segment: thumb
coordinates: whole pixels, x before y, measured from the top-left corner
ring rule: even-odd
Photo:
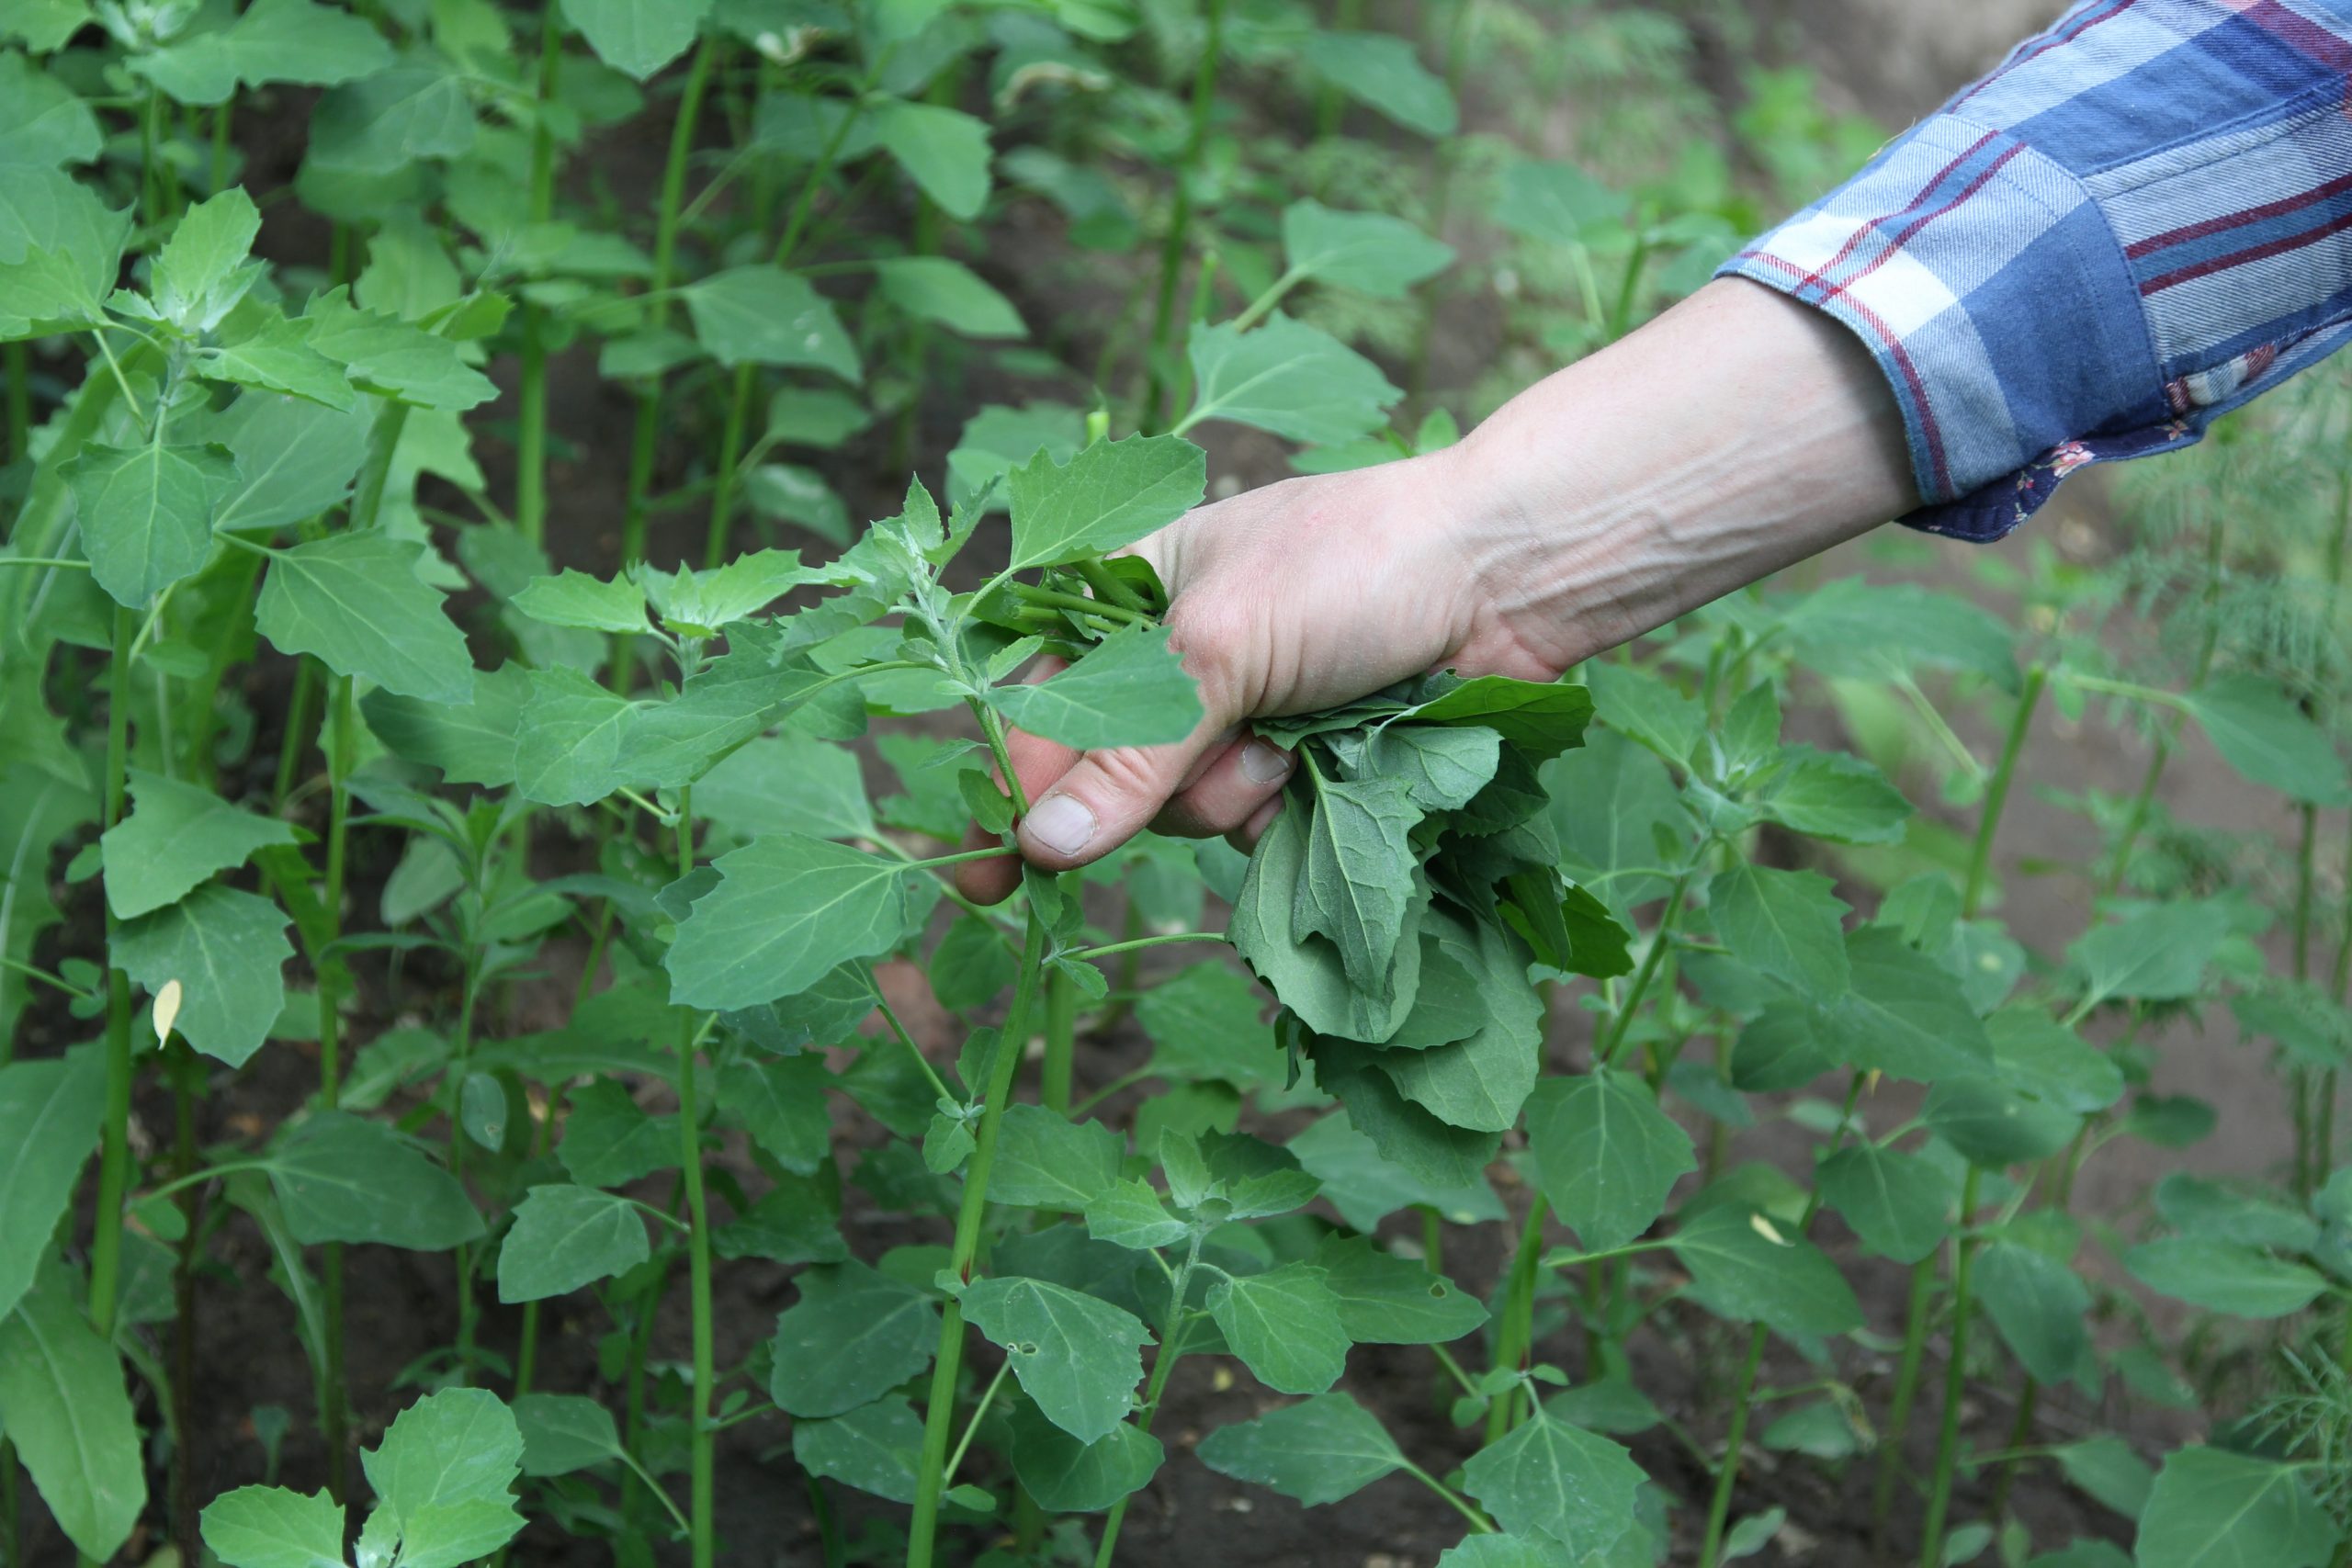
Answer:
[[[1018,841],[1025,859],[1046,870],[1061,871],[1089,863],[1116,850],[1149,823],[1164,805],[1188,783],[1227,733],[1213,720],[1205,719],[1185,740],[1158,747],[1108,749],[1086,753],[1054,783],[1048,792],[1033,801],[1018,827]]]

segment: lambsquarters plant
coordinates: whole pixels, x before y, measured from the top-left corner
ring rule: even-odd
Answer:
[[[1737,597],[1555,685],[1439,675],[1268,728],[1304,759],[1256,855],[1147,840],[1083,877],[1031,877],[1009,910],[960,905],[937,845],[1023,809],[991,781],[1007,725],[1088,746],[1174,738],[1198,717],[1148,570],[1115,551],[1201,498],[1200,427],[1243,423],[1329,469],[1451,440],[1460,388],[1401,436],[1372,343],[1426,375],[1445,229],[1492,219],[1492,288],[1513,299],[1506,379],[1627,331],[1755,222],[1710,141],[1611,189],[1582,165],[1396,139],[1452,135],[1462,71],[1518,73],[1551,22],[1497,0],[1437,6],[1442,74],[1408,39],[1255,7],[575,0],[515,16],[478,1],[0,6],[0,315],[10,491],[0,582],[0,1552],[212,1552],[233,1568],[523,1561],[565,1531],[629,1562],[741,1556],[718,1487],[722,1440],[803,1492],[825,1562],[1110,1561],[1160,1470],[1197,1462],[1315,1508],[1399,1474],[1461,1538],[1447,1564],[1713,1565],[1797,1542],[1786,1505],[1857,1470],[1886,1560],[2087,1568],[2340,1563],[2347,1550],[2352,1184],[2335,1161],[2352,939],[2318,855],[2346,790],[2328,671],[2342,669],[2341,412],[2275,403],[2179,476],[2178,534],[2102,574],[2034,558],[2013,622],[1939,593],[1853,581]],[[1139,305],[1061,387],[1132,382],[1125,405],[984,407],[928,488],[861,536],[833,485],[871,423],[902,447],[976,365],[1050,378],[989,247],[1017,214],[1023,256],[1053,221]],[[2214,1112],[2152,1088],[2154,1029],[2222,1008],[2283,1066],[2297,1136],[2280,1183],[2172,1175],[2119,1219],[2075,1213],[2076,1176],[2121,1138],[2192,1150]],[[2040,711],[2146,719],[2157,744],[2136,795],[2085,797],[2086,929],[2032,955],[2005,928],[1995,851]],[[553,570],[551,363],[571,344],[634,404],[617,552],[596,574]],[[197,1405],[198,1316],[280,1292],[316,1397],[237,1424]],[[2165,759],[2198,739],[2299,820],[2292,846],[2222,840],[2163,810]],[[407,1367],[345,1365],[345,1283],[394,1247],[439,1290]],[[1349,1372],[1357,1344],[1426,1346],[1455,1426],[1438,1437]],[[666,149],[646,212],[616,211],[580,152],[598,130]],[[291,187],[241,189],[241,119],[309,114]],[[1229,1372],[1256,1406],[1183,1451],[1162,1413]],[[2151,1464],[2132,1409],[2246,1411]],[[2173,660],[2125,660],[2106,612],[2135,596],[2176,632]],[[1782,705],[1827,703],[1872,761],[1782,740]],[[2063,1483],[2100,1512],[2038,1538],[2015,1489]],[[261,263],[277,212],[326,226],[321,267]],[[729,1273],[793,1292],[771,1328],[721,1320]],[[702,571],[647,565],[655,519],[689,505]],[[280,1114],[248,1115],[265,1052],[311,1055]],[[916,1050],[899,1005],[923,989],[949,1020],[953,1062]],[[831,562],[738,546],[753,521],[849,547]],[[1779,77],[1758,82],[1777,158],[1804,151]],[[1639,44],[1663,17],[1614,6],[1572,28]],[[542,1032],[508,1023],[550,976],[575,981]],[[1149,1050],[1107,1081],[1078,1040],[1134,1041]],[[1942,776],[1941,810],[1916,818],[1891,775]],[[872,722],[964,709],[966,741]],[[1664,1356],[1702,1393],[1673,1402],[1634,1375]],[[504,440],[515,480],[494,498],[474,450]],[[230,1244],[267,1248],[268,1279],[225,1280]],[[1491,1272],[1461,1242],[1477,1225],[1515,1232]],[[1972,709],[2003,742],[1982,757],[1948,716]],[[2259,493],[2263,544],[2224,526]],[[2147,1292],[2199,1314],[2160,1332]]]

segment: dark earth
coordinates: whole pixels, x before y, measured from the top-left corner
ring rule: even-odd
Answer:
[[[1204,1358],[1177,1371],[1157,1426],[1170,1459],[1125,1519],[1122,1560],[1163,1568],[1261,1563],[1340,1568],[1424,1568],[1462,1534],[1460,1517],[1407,1477],[1393,1476],[1338,1506],[1313,1510],[1217,1475],[1189,1457],[1202,1435],[1276,1404],[1224,1360]],[[271,1404],[297,1414],[274,1478],[308,1491],[325,1479],[307,1366],[261,1235],[241,1216],[221,1227],[197,1283],[188,1442],[194,1503],[265,1477],[264,1450],[249,1413]],[[1753,6],[1768,55],[1813,64],[1834,107],[1864,109],[1892,127],[1917,116],[2059,7],[2049,0],[1919,8],[1898,0],[1771,0]],[[2290,1135],[2276,1078],[2226,1039],[2177,1024],[2160,1035],[2159,1090],[2201,1097],[2220,1111],[2218,1134],[2184,1155],[2119,1142],[2088,1165],[2076,1190],[2076,1213],[2127,1225],[2152,1180],[2178,1165],[2215,1174],[2265,1172]],[[450,1258],[360,1247],[346,1255],[348,1365],[358,1442],[368,1445],[415,1392],[399,1380],[455,1334]],[[616,555],[632,401],[575,352],[549,378],[557,434],[548,538],[558,563],[606,571]],[[1915,1512],[1898,1503],[1890,1540],[1870,1539],[1870,1456],[1837,1468],[1751,1447],[1734,1518],[1781,1505],[1790,1522],[1753,1562],[1853,1568],[1913,1560]],[[779,1415],[732,1427],[720,1437],[718,1491],[722,1561],[763,1566],[822,1562],[819,1522]],[[2012,930],[2031,949],[2054,952],[2084,925],[2089,894],[2077,878],[2030,873],[2079,852],[2080,821],[2027,789],[2011,803],[1999,857]],[[1724,1325],[1671,1308],[1634,1337],[1634,1380],[1673,1422],[1711,1453],[1720,1443],[1735,1354]],[[1416,1462],[1441,1475],[1475,1451],[1476,1433],[1453,1428],[1437,1364],[1419,1348],[1361,1347],[1340,1385],[1379,1414]],[[201,1099],[196,1136],[202,1146],[252,1140],[300,1108],[317,1078],[313,1054],[279,1044]],[[989,276],[1079,364],[1090,364],[1116,300],[1075,310],[1048,234],[1035,247],[997,244]],[[2097,727],[2071,725],[2044,705],[2029,756],[2035,779],[2125,792],[2137,784],[2145,751]],[[2292,825],[2276,797],[2242,789],[2214,757],[2188,747],[2165,775],[2163,802],[2183,819],[2228,829],[2286,833]],[[2008,1504],[2044,1551],[2083,1536],[2130,1544],[2130,1523],[2064,1484],[2050,1465],[2027,1462],[2014,1475]],[[745,1259],[718,1271],[718,1363],[734,1364],[767,1337],[793,1294],[786,1269]],[[2120,1429],[2151,1456],[2195,1433],[2198,1419],[2116,1396],[2096,1410],[2069,1392],[2041,1401],[2035,1442]],[[601,1394],[594,1342],[613,1326],[584,1297],[548,1303],[539,1388]],[[1072,393],[1070,387],[998,380],[933,388],[911,428],[910,457],[929,474],[979,402]],[[1673,1563],[1690,1560],[1712,1480],[1707,1466],[1661,1427],[1630,1440],[1637,1457],[1675,1500]],[[560,944],[482,1031],[485,1039],[560,1026],[584,950]],[[1899,1338],[1909,1271],[1858,1254],[1832,1215],[1816,1233],[1855,1284],[1871,1330]],[[857,514],[895,513],[903,473],[885,428],[842,452],[828,475]],[[1515,1223],[1449,1234],[1445,1269],[1469,1290],[1491,1291],[1526,1196],[1501,1164],[1494,1171]],[[249,183],[258,191],[288,182],[300,154],[302,115],[240,117]],[[2079,479],[2037,524],[2068,556],[2093,559],[2109,548],[2099,479]],[[842,1228],[858,1256],[945,1236],[944,1224],[887,1214],[850,1186]],[[1973,1377],[1964,1429],[1979,1452],[2008,1445],[2015,1375]],[[1492,310],[1455,298],[1432,382],[1449,386],[1446,360],[1476,367],[1498,331]],[[1283,477],[1281,451],[1248,434],[1210,447],[1216,491]],[[270,209],[262,248],[283,263],[323,264],[325,226],[288,202]],[[659,147],[620,136],[587,158],[609,189],[649,192],[658,177]],[[1131,1021],[1080,1044],[1078,1093],[1119,1076],[1148,1049]],[[1901,553],[1897,574],[1973,592],[1967,546],[1920,539]],[[886,976],[925,1050],[950,1059],[959,1036],[911,972]],[[252,782],[265,789],[287,698],[283,660],[263,665],[246,696],[264,716]],[[510,1562],[548,1565],[602,1562],[605,1553],[540,1523],[517,1539]],[[1733,1138],[1727,1156],[1801,1168],[1806,1137],[1783,1121]],[[1846,1345],[1835,1371],[1882,1414],[1893,1358]],[[354,905],[372,909],[395,846],[366,833],[353,840]],[[95,882],[72,889],[71,919],[44,953],[96,950]],[[169,1142],[174,1108],[153,1075],[135,1110],[134,1143]],[[676,559],[699,545],[699,508],[657,519],[651,558]],[[683,1363],[689,1341],[684,1290],[674,1290],[653,1342],[653,1362]],[[1945,1348],[1933,1346],[1909,1461],[1927,1463]],[[26,1488],[27,1563],[73,1561]],[[1584,1348],[1555,1311],[1535,1354],[1582,1378]],[[1555,1070],[1582,1064],[1586,1014],[1563,1004],[1550,1046]],[[680,481],[707,441],[693,427],[671,430],[657,490]],[[402,995],[455,1011],[455,977],[413,966],[400,977]],[[62,1011],[28,1015],[24,1044],[38,1055],[81,1035]],[[395,1021],[368,1005],[386,994],[382,970],[363,972],[353,1047]],[[1775,1340],[1758,1387],[1793,1387],[1823,1377]],[[520,1317],[483,1292],[482,1340],[511,1356]],[[1883,547],[1864,540],[1828,562],[1828,573],[1890,575]],[[839,1098],[843,1167],[881,1131]],[[1835,715],[1813,706],[1792,718],[1796,739],[1838,740]],[[1990,1473],[1961,1483],[1954,1519],[1984,1516]],[[494,437],[480,443],[492,493],[506,492],[505,450]],[[169,1562],[167,1538],[147,1531],[126,1548],[126,1560]],[[853,1493],[833,1492],[848,1538],[876,1511]],[[1883,1125],[1910,1113],[1892,1089],[1864,1110]],[[1735,107],[1736,77],[1710,70],[1726,114]],[[1932,782],[1911,779],[1913,799],[1936,817]],[[541,844],[541,874],[560,874],[560,845]],[[1132,1094],[1109,1099],[1099,1114],[1121,1125]],[[1464,106],[1467,130],[1482,118],[1474,85]],[[1998,737],[1962,730],[1988,752]]]

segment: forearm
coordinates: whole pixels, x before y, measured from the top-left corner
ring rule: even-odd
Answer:
[[[1509,403],[1452,452],[1446,469],[1486,615],[1551,630],[1553,661],[1565,668],[1909,510],[1917,502],[1900,412],[1872,357],[1835,321],[1756,285],[1730,279],[1713,284],[1623,341],[1549,378]]]

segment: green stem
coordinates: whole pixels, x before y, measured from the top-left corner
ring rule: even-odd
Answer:
[[[2029,670],[1996,765],[1987,788],[1969,864],[1962,902],[1962,918],[1973,919],[1980,912],[1988,882],[1993,852],[2013,779],[2037,707],[2047,682],[2047,671],[2038,663]]]
[[[1623,1043],[1638,1007],[1671,945],[1670,933],[1684,907],[1690,881],[1700,862],[1696,856],[1676,880],[1650,946],[1634,977],[1625,997],[1614,1011],[1609,1032],[1595,1052],[1596,1058],[1605,1065],[1612,1062]]]
[[[518,428],[514,520],[526,537],[537,545],[545,537],[548,419],[545,314],[540,307],[526,299],[523,304],[517,407]],[[548,3],[543,11],[537,99],[539,109],[532,129],[529,214],[535,224],[551,220],[554,203],[554,140],[546,117],[546,107],[556,96],[562,58],[562,6]]]
[[[1939,1568],[1958,1450],[1960,1418],[1966,1385],[1966,1351],[1972,1314],[1971,1274],[1979,1242],[1973,1229],[1981,1178],[1980,1168],[1971,1164],[1964,1180],[1954,1253],[1951,1338],[1944,1402],[1928,1503],[1921,1537],[1920,1568]]]
[[[1925,1258],[1914,1267],[1906,1308],[1905,1334],[1886,1423],[1882,1431],[1872,1504],[1873,1535],[1883,1539],[1901,1464],[1902,1443],[1908,1427],[1921,1372],[1933,1291],[1933,1260]]]
[[[462,1183],[466,1174],[468,1136],[462,1126],[461,1103],[464,1083],[468,1076],[478,994],[481,954],[478,947],[469,947],[466,953],[461,1005],[450,1066],[444,1079],[448,1088],[449,1151],[448,1163],[452,1174]],[[461,1242],[454,1250],[458,1324],[456,1352],[460,1384],[470,1386],[473,1382],[478,1303],[476,1299],[472,1247]]]
[[[1175,347],[1172,339],[1180,280],[1188,248],[1193,206],[1191,185],[1197,173],[1214,105],[1223,36],[1226,0],[1204,0],[1206,32],[1194,74],[1188,136],[1175,170],[1175,188],[1168,229],[1162,243],[1157,297],[1148,350],[1143,425],[1147,432],[1160,430],[1168,417],[1166,373]]]
[[[2290,1095],[2296,1145],[2291,1174],[2297,1198],[2306,1201],[2324,1176],[2325,1152],[2318,1147],[2314,1076],[2309,1068],[2297,1064],[2290,1072]],[[2309,980],[2310,945],[2316,865],[2316,808],[2306,802],[2301,805],[2296,890],[2291,919],[2292,974],[2298,983]]]
[[[1755,1382],[1769,1333],[1761,1324],[1752,1327],[1736,1382],[1724,1457],[1718,1469],[1699,1562],[1701,1568],[1716,1568],[1724,1535],[1752,1406]]]
[[[6,424],[7,435],[6,459],[11,463],[30,460],[31,400],[29,344],[21,339],[6,344]]]
[[[966,1174],[963,1198],[949,1260],[949,1272],[957,1279],[968,1282],[980,1245],[989,1177],[996,1153],[1000,1127],[1037,998],[1047,931],[1035,911],[1029,916],[1015,989],[983,1093],[981,1119]],[[939,1509],[945,1481],[945,1461],[953,1425],[964,1340],[960,1303],[952,1298],[945,1303],[928,1406],[909,1547],[908,1568],[930,1568],[933,1562]]]
[[[327,724],[330,817],[323,904],[329,943],[342,937],[350,795],[347,783],[357,761],[357,723],[352,678],[330,675]],[[321,1402],[322,1438],[328,1449],[330,1494],[341,1499],[347,1483],[348,1402],[345,1373],[345,1261],[342,1243],[330,1243],[322,1253],[322,1331]],[[334,1111],[339,1100],[341,1069],[339,1031],[343,983],[349,977],[349,969],[337,960],[317,967],[320,1038],[319,1099],[322,1109]]]
[[[2102,897],[2113,897],[2123,886],[2132,853],[2153,809],[2155,793],[2167,764],[2183,719],[2177,707],[2156,744],[2135,796],[2100,892]],[[2202,685],[2211,667],[2219,644],[2219,622],[2213,611],[2221,590],[2226,527],[2222,518],[2216,517],[2207,526],[2202,601],[2207,621],[2192,687]]]
[[[680,1138],[688,1224],[687,1240],[692,1321],[691,1474],[692,1561],[695,1568],[712,1568],[715,1562],[715,1429],[711,1423],[711,1402],[716,1382],[710,1231],[703,1172],[695,1089],[697,1038],[691,1013],[684,1021],[680,1049]],[[677,834],[679,875],[691,874],[694,861],[690,793],[682,792]]]
[[[1041,1068],[1040,1100],[1046,1108],[1066,1117],[1069,1112],[1074,1063],[1075,1032],[1078,998],[1075,984],[1066,971],[1057,967],[1046,980],[1044,1054]]]
[[[133,1075],[130,978],[111,962],[107,970],[107,1018],[106,1038],[106,1080],[99,1175],[90,1255],[90,1317],[101,1339],[112,1341],[119,1303],[124,1199],[129,1179],[128,1131]],[[129,608],[117,605],[113,616],[103,824],[108,830],[122,819],[127,784],[130,677],[130,649],[137,630],[137,617]],[[107,919],[109,958],[116,921],[110,911]]]
[[[733,513],[735,491],[755,382],[756,367],[747,362],[734,367],[718,462],[713,470],[712,501],[707,526],[705,566],[715,567],[723,559]],[[817,197],[834,167],[850,131],[863,118],[857,112],[846,112],[819,153],[792,208],[772,259],[778,268],[787,265],[806,234]]]
[[[1231,939],[1224,933],[1201,931],[1171,933],[1137,938],[1096,947],[1082,949],[1068,955],[1074,958],[1091,960],[1143,951],[1150,948],[1179,943],[1226,942]]]
[[[1498,1370],[1523,1370],[1531,1355],[1535,1290],[1543,1254],[1542,1227],[1549,1213],[1547,1201],[1539,1193],[1532,1197],[1529,1211],[1521,1225],[1506,1285],[1503,1313],[1498,1329],[1494,1367]],[[1499,1440],[1517,1422],[1520,1390],[1513,1388],[1494,1400],[1487,1410],[1484,1444],[1488,1445]]]
[[[1202,1238],[1195,1235],[1185,1260],[1171,1274],[1170,1305],[1142,1407],[1135,1418],[1137,1428],[1148,1435],[1173,1367],[1182,1355],[1187,1325],[1185,1317],[1190,1280],[1198,1265]],[[1117,1501],[1107,1517],[1094,1561],[1094,1568],[1110,1568],[1131,1495]]]

